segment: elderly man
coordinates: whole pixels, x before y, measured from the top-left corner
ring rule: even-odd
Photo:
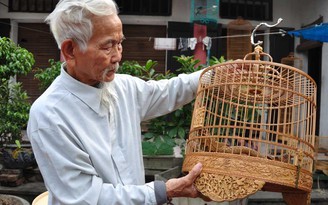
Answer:
[[[196,72],[189,75],[184,74],[169,80],[144,82],[138,78],[127,75],[115,74],[122,57],[122,42],[124,38],[121,21],[118,15],[117,7],[113,0],[61,0],[46,20],[50,24],[51,30],[64,57],[65,61],[62,66],[60,75],[44,93],[34,102],[30,112],[30,119],[28,125],[28,136],[30,140],[40,169],[49,193],[49,204],[57,205],[61,204],[80,205],[88,204],[92,205],[101,204],[162,204],[172,197],[196,197],[201,196],[192,184],[201,171],[202,165],[198,164],[184,177],[169,180],[165,183],[161,181],[145,183],[142,153],[140,122],[149,119],[166,114],[189,102],[194,98],[200,72]]]

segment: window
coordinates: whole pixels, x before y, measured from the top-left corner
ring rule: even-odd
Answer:
[[[250,20],[272,21],[272,11],[273,9],[272,0],[220,0],[220,17],[223,18],[231,19],[235,19],[238,17],[242,17],[243,19]]]
[[[116,0],[116,2],[119,8],[120,12],[120,14],[125,15],[143,15],[162,16],[169,16],[171,15],[172,5],[172,0]]]
[[[9,12],[28,12],[45,13],[49,13],[53,11],[56,5],[59,1],[60,0],[28,0],[30,1],[22,0],[10,0],[9,3]]]

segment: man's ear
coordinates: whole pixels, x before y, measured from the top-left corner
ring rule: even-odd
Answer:
[[[69,61],[74,59],[75,58],[74,55],[74,48],[76,45],[74,41],[70,39],[66,39],[68,40],[63,41],[61,45],[61,51],[63,56],[65,60],[65,61]]]

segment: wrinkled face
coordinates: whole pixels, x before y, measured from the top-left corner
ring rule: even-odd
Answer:
[[[121,21],[117,15],[111,15],[107,16],[93,17],[92,21],[93,23],[93,34],[87,45],[87,50],[83,52],[76,46],[74,49],[74,56],[75,60],[73,72],[71,72],[71,75],[78,80],[89,85],[94,85],[100,82],[109,82],[114,79],[114,75],[117,69],[122,57],[122,46],[121,44],[124,38]]]

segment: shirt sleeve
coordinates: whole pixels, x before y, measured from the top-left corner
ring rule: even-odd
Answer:
[[[166,187],[165,182],[161,181],[154,181],[154,187],[155,193],[157,204],[163,204],[167,202],[167,198]]]
[[[83,151],[78,143],[68,138],[62,137],[65,134],[49,129],[39,129],[36,131],[30,132],[29,136],[33,149],[33,151],[38,161],[38,165],[42,174],[47,176],[44,180],[51,197],[49,196],[50,204],[81,205],[85,205],[96,204],[100,205],[104,204],[109,205],[113,204],[117,205],[142,204],[153,205],[157,204],[154,181],[143,185],[126,185],[118,184],[115,186],[110,183],[106,183],[99,177],[90,160],[88,154]],[[161,194],[163,194],[163,189],[158,189]],[[159,196],[158,200],[162,200]]]
[[[136,80],[137,98],[142,118],[141,121],[146,120],[160,116],[171,112],[192,101],[195,97],[198,87],[198,83],[202,70],[189,74],[181,74],[168,80],[166,79],[158,81],[154,81],[152,80],[145,82],[141,80]]]

